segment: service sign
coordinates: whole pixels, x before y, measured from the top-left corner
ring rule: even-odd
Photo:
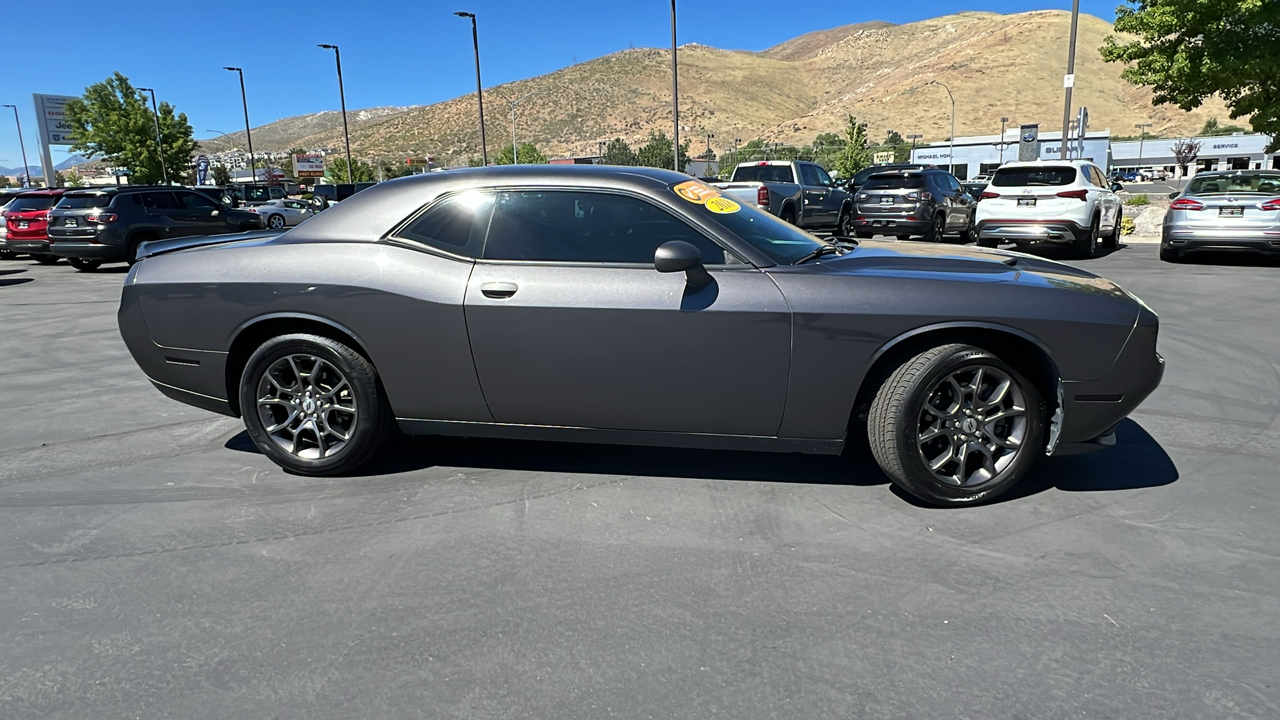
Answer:
[[[320,154],[294,154],[293,161],[294,176],[298,178],[311,177],[325,177],[325,172],[324,155]]]
[[[45,139],[49,145],[72,145],[71,132],[71,125],[67,122],[65,114],[65,106],[68,101],[79,99],[75,96],[69,96],[38,94],[33,94],[37,117],[40,124],[41,137]]]

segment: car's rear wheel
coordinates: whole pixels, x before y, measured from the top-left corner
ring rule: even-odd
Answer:
[[[1112,231],[1109,235],[1104,238],[1103,245],[1104,248],[1113,250],[1119,247],[1121,232],[1121,226],[1124,212],[1120,209],[1117,213]]]
[[[58,256],[49,254],[35,254],[31,257],[37,262],[43,265],[55,265],[60,259]]]
[[[1182,258],[1181,251],[1175,248],[1161,247],[1159,253],[1160,260],[1165,262],[1174,263],[1180,262]]]
[[[155,240],[155,236],[148,234],[140,234],[130,238],[126,255],[126,261],[131,266],[137,262],[139,258],[140,247],[142,243]]]
[[[355,350],[331,338],[308,334],[289,334],[268,340],[252,354],[242,374],[239,388],[240,406],[249,436],[263,453],[286,470],[303,475],[332,475],[352,471],[369,460],[384,443],[393,420],[373,365]]]
[[[279,229],[284,228],[286,223],[284,217],[279,214],[271,214],[267,220],[267,227],[271,229]]]
[[[958,235],[960,243],[967,244],[973,241],[975,236],[974,237],[972,222],[972,218],[970,218],[964,230],[960,231],[959,235]]]
[[[1077,254],[1082,258],[1092,258],[1097,257],[1099,248],[1100,232],[1100,218],[1095,215],[1087,232],[1087,236],[1077,241]]]
[[[796,217],[795,212],[792,208],[788,207],[782,210],[779,216],[783,221],[793,225],[796,225]]]
[[[0,260],[9,260],[17,258],[18,254],[12,251],[5,249],[0,248]]]
[[[849,208],[847,207],[841,210],[836,229],[835,234],[841,237],[850,237],[852,234],[852,215]]]
[[[892,482],[919,499],[938,505],[965,505],[993,499],[1008,490],[1025,474],[1043,448],[1044,404],[1038,389],[1009,364],[987,350],[965,344],[949,344],[927,350],[905,362],[881,385],[868,414],[868,436],[872,453]]]
[[[927,242],[941,242],[945,234],[945,215],[939,213],[934,216],[930,226],[927,230],[923,238]]]
[[[69,264],[75,269],[80,272],[91,272],[96,270],[102,265],[103,261],[96,259],[74,258],[68,258]]]

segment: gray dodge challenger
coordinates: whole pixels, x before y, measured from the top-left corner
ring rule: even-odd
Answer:
[[[416,434],[837,454],[863,436],[891,482],[924,501],[942,505],[970,504],[995,498],[1023,477],[1038,457],[1114,444],[1116,425],[1156,388],[1163,374],[1156,312],[1114,283],[1077,268],[1017,253],[963,247],[820,239],[684,175],[655,169],[590,166],[520,166],[452,171],[382,182],[290,231],[147,242],[127,276],[118,317],[123,338],[143,371],[162,393],[185,403],[242,419],[259,450],[288,471],[305,475],[350,474],[371,458],[394,429]]]

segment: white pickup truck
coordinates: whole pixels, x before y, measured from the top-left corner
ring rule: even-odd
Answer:
[[[830,230],[837,236],[850,236],[853,207],[852,197],[848,192],[836,186],[825,169],[815,163],[799,161],[757,161],[738,164],[729,182],[716,183],[715,187],[740,202],[756,206],[802,228]]]

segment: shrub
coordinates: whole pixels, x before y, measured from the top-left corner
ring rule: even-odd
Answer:
[[[1133,207],[1137,206],[1145,206],[1151,204],[1147,194],[1137,194],[1125,200],[1124,205]]]
[[[1134,219],[1129,217],[1123,217],[1121,220],[1121,235],[1132,235],[1136,230],[1136,225]]]

